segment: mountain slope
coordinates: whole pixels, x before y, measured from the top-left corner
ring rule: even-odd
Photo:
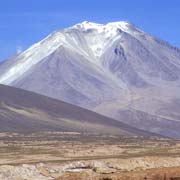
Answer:
[[[140,135],[149,136],[153,134],[147,132],[136,129],[124,124],[114,120],[98,114],[67,103],[34,93],[27,91],[8,86],[0,85],[0,132],[9,131],[21,132],[42,131],[66,131],[103,133],[118,134],[128,136]]]
[[[83,22],[72,27],[62,30],[53,33],[40,42],[34,45],[16,57],[5,62],[0,67],[0,83],[17,87],[32,91],[71,103],[117,119],[117,120],[129,123],[136,127],[165,135],[180,136],[179,125],[180,111],[173,111],[173,107],[179,107],[180,95],[179,91],[180,85],[180,50],[144,32],[132,24],[125,22],[119,22],[104,24],[97,24],[89,22]],[[146,119],[139,118],[142,114],[146,114]],[[171,128],[164,130],[164,126],[168,127],[170,123]],[[130,118],[125,112],[131,112]]]

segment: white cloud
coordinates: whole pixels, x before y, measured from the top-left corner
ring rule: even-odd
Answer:
[[[16,49],[16,54],[20,54],[23,50],[24,49],[20,46],[19,45]]]

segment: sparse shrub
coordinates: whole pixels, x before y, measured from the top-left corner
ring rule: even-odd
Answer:
[[[95,172],[99,171],[98,170],[98,168],[97,167],[93,167],[92,171],[93,170]]]

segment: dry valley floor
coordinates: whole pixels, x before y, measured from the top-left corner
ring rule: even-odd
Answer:
[[[127,138],[120,136],[113,136],[107,135],[80,133],[40,132],[38,133],[21,134],[17,133],[0,133],[0,180],[129,180],[142,180],[146,179],[155,180],[176,180],[180,179],[180,141],[167,139],[149,139],[132,137],[134,138]]]

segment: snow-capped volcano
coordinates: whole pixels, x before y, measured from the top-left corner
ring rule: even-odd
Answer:
[[[84,21],[83,23],[77,24],[72,27],[59,31],[53,33],[41,41],[37,43],[21,54],[17,58],[21,60],[16,64],[16,66],[10,69],[4,76],[0,78],[0,83],[8,84],[12,82],[19,76],[20,76],[35,64],[39,62],[62,46],[68,49],[84,56],[94,63],[100,66],[101,62],[98,60],[103,54],[114,42],[122,37],[122,32],[127,32],[131,33],[130,24],[126,22],[117,22],[105,24],[98,24],[90,22]]]
[[[25,51],[0,65],[0,83],[14,86],[33,91],[39,93],[90,109],[126,122],[143,129],[150,129],[154,132],[165,134],[165,132],[172,136],[180,135],[179,131],[174,131],[174,124],[172,129],[167,128],[170,122],[175,122],[179,123],[180,117],[180,113],[174,107],[180,107],[180,95],[179,91],[180,85],[180,50],[146,33],[128,22],[115,22],[104,24],[99,24],[85,21],[71,27],[54,32],[41,41],[35,44]]]

